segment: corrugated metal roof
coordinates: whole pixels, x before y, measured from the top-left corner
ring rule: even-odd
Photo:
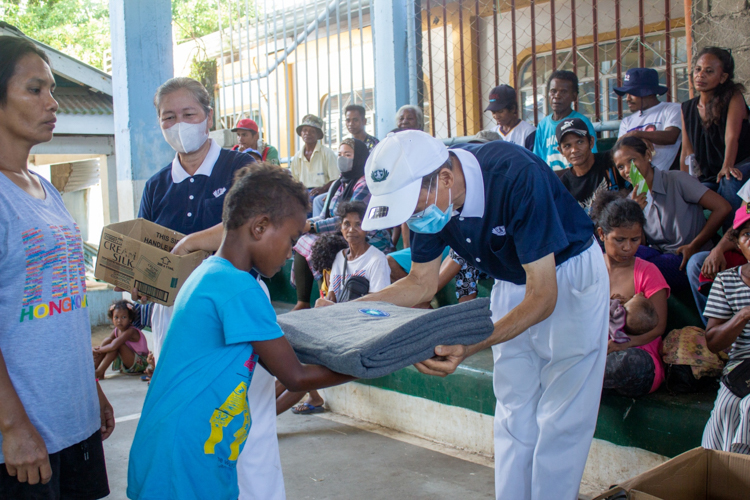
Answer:
[[[82,161],[51,165],[51,181],[60,193],[76,191],[94,186],[100,182],[99,159],[91,159]]]
[[[63,87],[57,89],[54,95],[59,105],[58,114],[81,115],[113,115],[113,104],[112,97],[101,93],[92,92],[84,88],[78,87]]]

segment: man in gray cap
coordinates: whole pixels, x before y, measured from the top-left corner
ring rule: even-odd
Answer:
[[[339,177],[340,173],[337,167],[337,155],[320,141],[324,138],[324,122],[317,116],[310,114],[303,117],[301,124],[296,128],[296,132],[303,140],[303,147],[295,154],[290,163],[290,169],[294,178],[304,184],[310,190],[311,198],[326,193],[332,182]]]
[[[407,222],[411,230],[412,267],[409,275],[379,292],[368,295],[363,300],[384,301],[406,307],[430,300],[437,290],[442,251],[447,245],[495,280],[491,300],[495,331],[485,342],[470,346],[437,346],[434,357],[416,365],[422,373],[443,376],[451,374],[466,357],[491,346],[494,354],[494,390],[497,400],[494,429],[496,497],[500,499],[576,499],[597,419],[607,350],[609,278],[601,251],[594,242],[592,222],[543,161],[527,150],[503,141],[459,145],[449,150],[438,140],[421,131],[408,130],[389,134],[375,147],[366,163],[365,176],[372,196],[361,228],[367,231],[391,227]]]

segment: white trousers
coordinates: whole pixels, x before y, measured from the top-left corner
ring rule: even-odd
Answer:
[[[286,496],[280,460],[276,423],[276,407],[275,378],[259,364],[257,363],[248,392],[248,398],[252,422],[248,437],[238,459],[237,466],[238,481],[240,493],[239,500],[285,500]],[[265,283],[259,278],[259,284],[270,300],[270,293]]]
[[[152,327],[151,328],[153,336],[153,353],[155,362],[158,362],[160,352],[167,334],[173,311],[173,306],[166,306],[159,304],[154,304],[153,306],[151,322]]]
[[[252,425],[246,442],[237,462],[237,470],[240,493],[239,500],[285,500],[286,496],[280,460],[276,424],[275,378],[258,363],[255,369],[248,393],[248,397],[252,420]]]
[[[556,307],[550,317],[507,342],[493,346],[494,364],[494,390],[497,400],[494,429],[496,498],[504,500],[545,499],[575,500],[594,433],[602,390],[608,331],[609,278],[600,248],[594,244],[581,254],[558,266],[556,271],[558,291]],[[492,321],[497,321],[521,303],[525,295],[525,286],[496,280],[491,297]]]

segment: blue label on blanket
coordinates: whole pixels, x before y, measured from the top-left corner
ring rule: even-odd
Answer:
[[[366,315],[379,318],[389,317],[391,315],[390,314],[384,311],[379,310],[375,309],[360,309],[359,312]]]

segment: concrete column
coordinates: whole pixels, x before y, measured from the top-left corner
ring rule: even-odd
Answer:
[[[144,186],[149,177],[168,164],[174,156],[174,152],[163,139],[153,104],[153,97],[157,87],[173,76],[173,46],[171,24],[171,0],[110,0],[110,10],[116,161],[118,214],[109,214],[113,219],[126,220],[136,217]]]
[[[117,176],[116,155],[113,154],[109,155],[102,155],[99,157],[100,181],[102,193],[103,211],[103,223],[107,225],[112,223],[119,222],[118,193],[117,190]]]
[[[387,0],[374,0],[372,7],[373,15],[373,21],[372,25],[374,41],[375,69],[375,90],[376,136],[382,139],[388,132],[396,127],[395,114],[400,107],[409,103],[409,79],[407,45],[407,2]]]

